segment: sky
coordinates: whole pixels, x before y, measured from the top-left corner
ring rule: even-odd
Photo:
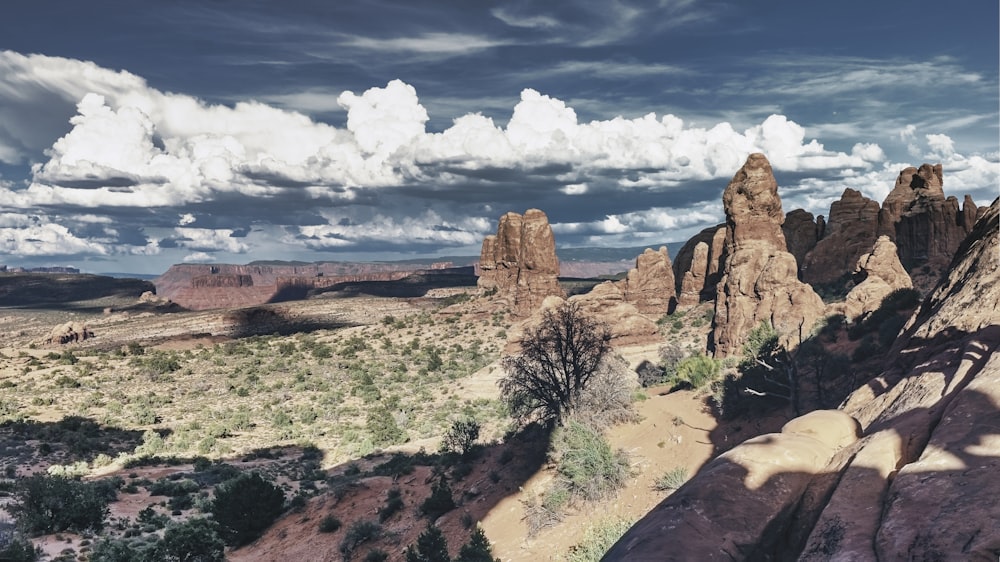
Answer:
[[[990,204],[1000,183],[999,4],[991,0],[805,2],[766,0],[554,0],[543,2],[484,0],[269,1],[257,0],[16,0],[5,4],[0,24],[0,265],[73,266],[89,272],[161,273],[174,263],[244,263],[255,260],[363,261],[477,254],[505,212],[542,208],[552,223],[558,247],[629,247],[679,241],[724,220],[720,194],[751,152],[766,153],[775,171],[784,208],[825,214],[847,186],[881,202],[903,167],[941,162],[946,193]]]

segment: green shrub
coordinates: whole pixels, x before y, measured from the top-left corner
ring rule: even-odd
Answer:
[[[420,506],[420,511],[432,521],[456,507],[450,486],[446,478],[442,475],[432,486],[432,491],[430,495]]]
[[[678,362],[673,379],[674,384],[684,383],[693,388],[698,389],[703,387],[716,379],[721,371],[721,362],[705,355],[695,355]]]
[[[381,406],[370,409],[366,419],[366,429],[371,436],[373,442],[376,446],[381,447],[403,443],[407,441],[407,436],[405,432],[399,428],[391,413],[384,407]]]
[[[475,445],[480,433],[480,424],[474,419],[466,419],[462,420],[456,420],[452,423],[451,427],[442,439],[441,448],[442,452],[449,453],[456,453],[463,457],[467,457],[474,451]]]
[[[586,531],[582,542],[571,547],[566,557],[567,562],[599,562],[610,548],[616,543],[633,524],[631,520],[620,518],[608,518],[600,521]]]
[[[389,489],[387,492],[386,504],[379,510],[379,519],[380,523],[384,523],[396,513],[400,511],[405,506],[402,498],[400,489],[395,487]]]
[[[462,546],[454,562],[499,562],[499,559],[493,557],[491,545],[482,528],[477,526],[473,531],[468,542]]]
[[[227,545],[240,546],[251,542],[260,536],[284,510],[284,494],[279,488],[256,473],[245,473],[215,487],[215,498],[211,510],[212,514],[221,527],[220,534]]]
[[[324,533],[333,533],[340,529],[342,525],[341,521],[336,517],[332,515],[326,515],[320,522],[318,528],[319,532]]]
[[[688,478],[687,469],[683,467],[677,467],[667,471],[654,481],[653,488],[658,491],[677,490]]]
[[[381,526],[377,523],[373,521],[366,521],[360,520],[352,524],[347,531],[341,543],[339,548],[344,560],[350,560],[354,552],[358,547],[366,542],[374,540],[380,536],[382,531]]]
[[[447,547],[447,541],[440,529],[435,526],[431,523],[428,523],[427,528],[418,537],[416,545],[412,545],[408,546],[405,552],[405,558],[406,562],[451,562]]]
[[[38,535],[66,531],[82,532],[90,530],[101,530],[104,519],[108,513],[108,491],[96,483],[86,483],[62,477],[37,474],[19,481],[15,493],[15,501],[9,508],[23,530],[30,535]]]
[[[573,497],[590,501],[606,498],[623,487],[630,472],[628,456],[624,451],[613,451],[610,445],[600,432],[572,419],[567,425],[556,430],[552,439],[557,465],[556,471]]]
[[[219,526],[216,522],[209,519],[199,517],[190,519],[181,523],[169,526],[164,533],[162,541],[166,561],[173,562],[221,562],[225,560],[225,543],[219,535]]]
[[[0,530],[0,561],[9,562],[35,562],[39,560],[42,554],[42,550],[34,546],[31,540],[18,533],[12,528],[8,529]]]

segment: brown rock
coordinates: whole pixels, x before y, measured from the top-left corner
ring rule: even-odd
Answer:
[[[785,238],[788,251],[795,257],[797,263],[801,267],[808,252],[813,249],[822,235],[822,216],[819,217],[820,224],[814,218],[812,214],[802,209],[796,209],[786,215],[782,227],[782,231]]]
[[[503,304],[515,315],[526,316],[537,310],[546,296],[566,296],[558,283],[559,265],[556,255],[554,237],[546,215],[540,210],[530,209],[523,216],[511,211],[500,218],[496,236],[488,236],[484,241],[481,253],[478,286],[483,292],[495,293],[495,300]]]
[[[840,199],[832,203],[828,221],[825,228],[824,236],[800,262],[803,281],[813,284],[828,284],[841,280],[851,273],[857,261],[862,255],[871,250],[876,240],[878,230],[879,204],[873,200],[866,198],[858,191],[848,188],[843,193]]]
[[[70,321],[64,324],[54,327],[50,333],[48,340],[50,343],[57,344],[77,343],[95,337],[93,332],[86,324]]]
[[[762,154],[752,154],[727,187],[722,197],[727,217],[727,232],[723,274],[717,288],[713,337],[715,356],[723,357],[739,352],[747,334],[762,322],[769,322],[779,333],[785,344],[795,346],[807,335],[824,310],[822,301],[812,288],[798,280],[796,259],[786,250],[781,226],[784,216],[770,164]]]
[[[654,315],[658,317],[668,312],[671,307],[671,303],[676,300],[675,283],[672,267],[666,247],[662,247],[657,251],[646,248],[643,253],[636,258],[636,266],[629,271],[626,278],[620,282],[625,301],[635,306],[641,313]]]
[[[603,559],[608,561],[643,560],[725,560],[768,559],[762,556],[776,547],[777,536],[770,527],[791,524],[795,506],[814,476],[822,470],[838,450],[855,442],[859,432],[857,421],[840,411],[815,411],[790,422],[778,434],[768,434],[749,440],[714,459],[679,489],[658,505],[630,529],[609,551]]]
[[[725,244],[725,224],[721,224],[702,231],[687,241],[679,251],[673,265],[679,307],[690,307],[696,305],[701,301],[714,298],[721,265],[721,257]],[[703,251],[698,248],[699,244],[704,244]]]
[[[911,279],[900,263],[895,244],[886,236],[880,236],[876,242],[872,251],[859,258],[854,273],[854,279],[857,284],[846,296],[844,308],[846,317],[853,321],[870,313],[879,308],[884,298],[894,290],[912,287]]]

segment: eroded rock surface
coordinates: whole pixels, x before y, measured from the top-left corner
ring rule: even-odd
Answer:
[[[810,286],[798,280],[798,267],[794,257],[787,251],[781,226],[784,218],[773,172],[765,155],[752,153],[726,188],[723,198],[727,221],[723,274],[717,287],[713,336],[715,356],[723,357],[739,352],[747,334],[762,322],[770,322],[787,345],[795,346],[807,335],[824,310],[823,302]]]
[[[895,244],[886,236],[880,236],[876,242],[872,250],[858,259],[853,276],[857,283],[847,295],[844,306],[846,318],[853,321],[878,309],[884,298],[895,290],[912,287],[911,279],[900,262]]]
[[[537,209],[529,209],[523,216],[517,213],[509,212],[501,217],[496,235],[487,236],[484,240],[481,252],[478,286],[482,291],[493,294],[494,299],[517,316],[528,316],[538,308],[547,296],[566,296],[558,283],[559,263],[556,256],[554,236],[545,213]]]
[[[806,255],[812,250],[823,236],[825,228],[825,222],[821,214],[816,220],[812,214],[802,209],[796,209],[786,214],[782,229],[788,250],[795,258],[801,269]]]
[[[675,283],[672,266],[666,247],[662,247],[657,250],[647,249],[637,257],[635,267],[629,270],[626,278],[620,284],[626,302],[632,304],[642,313],[658,317],[666,313],[676,299],[675,292]]]
[[[704,230],[688,240],[678,252],[673,265],[678,305],[685,308],[697,305],[700,301],[714,298],[721,265],[721,257],[725,243],[725,223]]]
[[[814,248],[805,255],[803,260],[799,261],[803,280],[812,284],[827,284],[843,280],[844,276],[850,273],[861,256],[871,250],[876,240],[879,226],[879,204],[875,201],[865,197],[858,191],[847,188],[843,193],[840,199],[832,203],[830,213],[822,239],[818,240]]]

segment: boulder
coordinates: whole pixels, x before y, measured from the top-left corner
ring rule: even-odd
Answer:
[[[558,283],[559,263],[556,256],[554,237],[545,212],[531,208],[523,216],[512,211],[501,217],[496,235],[487,236],[483,243],[479,265],[480,273],[478,287],[485,293],[493,295],[494,300],[502,304],[512,313],[518,316],[528,316],[538,308],[547,296],[566,296]]]
[[[911,279],[900,262],[895,244],[886,236],[880,236],[876,242],[872,250],[858,259],[854,273],[855,285],[847,295],[844,306],[845,316],[850,320],[854,321],[878,309],[886,296],[898,289],[912,287]]]
[[[626,278],[620,282],[625,301],[635,306],[640,313],[653,315],[658,317],[668,312],[676,300],[675,283],[672,266],[666,247],[662,247],[656,251],[648,248],[636,258],[636,266],[629,271]]]
[[[55,327],[51,331],[48,339],[49,343],[57,344],[61,344],[77,343],[94,337],[94,333],[87,325],[82,323],[70,321]]]
[[[759,153],[751,155],[726,188],[723,199],[727,220],[725,250],[723,256],[724,268],[717,289],[713,338],[714,352],[717,357],[724,357],[739,352],[747,335],[762,322],[768,322],[777,330],[784,344],[794,347],[805,338],[824,310],[823,302],[810,286],[797,280],[798,267],[794,257],[787,251],[781,226],[784,218],[773,172],[765,156]]]
[[[844,280],[845,276],[849,275],[860,257],[871,250],[876,240],[879,224],[879,204],[875,201],[865,197],[858,191],[848,188],[843,193],[840,199],[832,203],[829,216],[823,236],[799,263],[803,280],[812,284],[828,284]]]

